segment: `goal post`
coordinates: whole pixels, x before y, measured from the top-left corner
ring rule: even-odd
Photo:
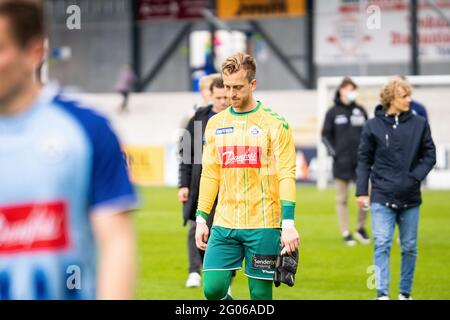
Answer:
[[[448,125],[450,122],[450,75],[428,75],[424,76],[405,76],[413,87],[413,99],[425,105],[429,114],[430,122],[434,140],[438,151],[438,159],[437,168],[440,169],[440,179],[433,180],[429,187],[444,188],[450,188],[450,128]],[[317,173],[317,187],[321,190],[325,189],[329,184],[331,175],[330,160],[326,148],[322,142],[321,131],[326,113],[333,103],[334,94],[344,77],[322,77],[318,79],[317,92],[317,119],[318,123],[317,138],[317,160],[318,164]],[[358,86],[359,95],[357,101],[363,105],[368,113],[370,118],[373,116],[374,107],[378,104],[378,99],[380,88],[393,76],[356,76],[351,78]],[[444,176],[448,178],[448,184],[442,182]]]

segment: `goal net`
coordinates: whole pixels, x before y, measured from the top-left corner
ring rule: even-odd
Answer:
[[[426,187],[436,189],[450,189],[450,75],[439,75],[437,76],[407,76],[408,81],[410,82],[413,88],[412,98],[422,104],[426,107],[433,138],[437,149],[437,162],[435,167],[427,178]],[[343,77],[323,77],[318,79],[317,98],[317,118],[319,126],[317,137],[317,187],[324,190],[332,181],[332,159],[328,156],[327,151],[321,140],[321,130],[327,110],[333,103],[334,94]],[[380,88],[388,81],[390,77],[380,76],[365,76],[363,77],[352,77],[353,81],[358,85],[358,97],[357,102],[365,108],[370,117],[373,117],[374,109],[378,102]]]

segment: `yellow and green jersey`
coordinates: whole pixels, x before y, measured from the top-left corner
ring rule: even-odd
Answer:
[[[211,118],[208,122],[205,132],[205,142],[202,161],[202,172],[197,215],[207,216],[210,212],[216,198],[217,192],[219,193],[214,221],[214,225],[235,229],[281,228],[281,219],[293,219],[295,203],[296,185],[296,153],[291,131],[289,126],[285,119],[259,102],[257,107],[250,112],[242,113],[235,112],[232,106]]]

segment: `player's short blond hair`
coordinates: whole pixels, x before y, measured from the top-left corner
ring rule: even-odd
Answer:
[[[237,53],[229,57],[228,57],[222,65],[222,75],[230,75],[240,71],[243,68],[247,73],[246,79],[250,82],[256,78],[256,61],[251,55],[243,53]]]
[[[221,78],[221,75],[218,73],[213,73],[215,74],[206,75],[200,78],[199,83],[199,87],[201,91],[208,90],[210,90],[210,87],[213,81]]]
[[[395,76],[388,81],[382,88],[380,92],[380,103],[386,111],[390,106],[392,102],[396,97],[398,91],[401,87],[410,96],[412,92],[412,88],[409,82],[405,79],[399,76]]]

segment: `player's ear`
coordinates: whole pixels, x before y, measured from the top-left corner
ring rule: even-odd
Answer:
[[[45,47],[44,40],[40,38],[36,38],[29,41],[25,48],[27,55],[28,61],[33,68],[37,69],[37,65],[38,67],[42,62],[44,58],[45,52]]]
[[[257,83],[256,79],[254,79],[250,82],[252,89],[253,92],[254,90],[255,92]]]

